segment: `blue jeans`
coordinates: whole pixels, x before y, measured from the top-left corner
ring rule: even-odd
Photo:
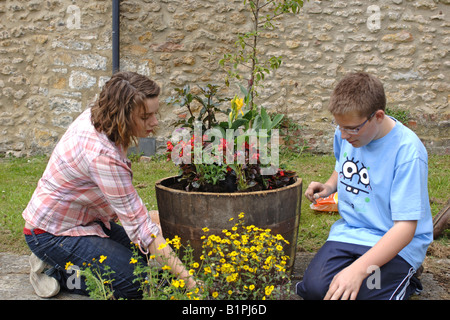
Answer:
[[[134,282],[135,276],[133,275],[134,265],[129,263],[133,253],[130,240],[122,226],[111,222],[111,230],[106,229],[101,223],[103,229],[110,238],[104,238],[96,236],[82,236],[78,237],[64,236],[55,236],[49,233],[25,235],[25,239],[32,252],[39,258],[53,267],[45,273],[57,279],[62,287],[73,293],[87,295],[86,285],[83,277],[74,287],[74,270],[65,270],[66,263],[70,262],[82,269],[84,263],[91,263],[94,259],[98,260],[101,255],[107,256],[103,263],[96,264],[102,269],[107,264],[115,273],[110,276],[114,280],[112,283],[115,298],[137,299],[142,297],[142,292],[139,291],[140,283]]]
[[[334,241],[327,241],[317,253],[306,270],[302,281],[296,284],[296,293],[306,300],[319,300],[323,299],[327,292],[330,284],[336,274],[351,264],[372,247]],[[414,293],[422,290],[422,286],[419,280],[414,275],[416,271],[403,259],[398,255],[377,270],[378,274],[374,273],[370,274],[363,282],[357,296],[357,300],[402,300],[407,299]]]

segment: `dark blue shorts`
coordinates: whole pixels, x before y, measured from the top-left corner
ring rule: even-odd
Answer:
[[[352,263],[372,247],[333,241],[327,241],[317,253],[306,270],[302,281],[296,284],[296,293],[306,300],[316,300],[323,299],[334,276]],[[416,271],[401,257],[398,255],[380,268],[375,268],[368,272],[368,276],[363,282],[357,296],[357,300],[403,300],[408,299],[413,293],[422,291],[422,286],[420,282],[414,275]]]

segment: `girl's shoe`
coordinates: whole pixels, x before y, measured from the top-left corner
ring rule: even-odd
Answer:
[[[41,260],[33,253],[30,256],[29,261],[31,269],[30,272],[30,281],[34,289],[36,294],[40,297],[45,298],[49,298],[54,296],[58,294],[60,290],[60,285],[58,281],[54,278],[45,274],[45,270],[51,267]]]

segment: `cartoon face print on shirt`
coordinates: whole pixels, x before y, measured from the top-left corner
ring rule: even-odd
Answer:
[[[347,158],[342,167],[340,174],[340,183],[344,185],[346,191],[351,193],[357,195],[362,192],[368,194],[371,190],[369,172],[368,168],[364,166],[364,164],[354,160],[354,158],[350,159]]]

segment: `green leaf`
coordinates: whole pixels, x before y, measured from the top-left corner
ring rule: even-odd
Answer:
[[[231,129],[236,129],[243,125],[246,125],[248,122],[248,120],[241,118],[240,119],[236,119],[232,124]]]
[[[277,114],[272,121],[272,125],[271,129],[277,127],[281,122],[284,117],[284,115],[282,114]]]
[[[261,111],[262,125],[262,129],[266,129],[269,130],[272,128],[272,123],[270,118],[265,109],[266,108],[261,107]]]

